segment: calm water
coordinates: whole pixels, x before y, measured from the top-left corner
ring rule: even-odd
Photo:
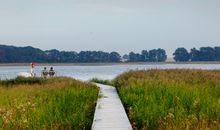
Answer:
[[[106,79],[112,79],[116,77],[118,75],[126,71],[132,70],[149,69],[169,69],[182,68],[193,69],[191,68],[198,69],[220,69],[220,64],[147,64],[143,65],[115,65],[95,66],[53,66],[56,71],[58,76],[65,76],[72,77],[76,79],[84,80],[88,80],[97,77],[95,78]],[[0,78],[3,79],[15,78],[19,72],[29,72],[30,68],[27,66],[0,66]],[[35,70],[37,74],[37,76],[40,76],[40,73],[43,68],[42,66],[37,66]]]

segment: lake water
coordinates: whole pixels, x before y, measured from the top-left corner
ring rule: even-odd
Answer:
[[[53,66],[56,71],[58,76],[65,76],[72,77],[76,79],[84,80],[88,80],[93,78],[106,79],[112,79],[116,77],[118,75],[124,72],[131,70],[137,70],[146,69],[144,70],[151,69],[174,69],[178,68],[195,69],[220,69],[220,64],[148,64],[132,65],[129,64],[125,65],[113,65],[93,66]],[[27,66],[0,66],[0,78],[2,79],[6,79],[15,78],[19,72],[29,72],[30,68]],[[36,71],[37,76],[40,76],[41,71],[43,68],[43,66],[36,66],[35,73]]]

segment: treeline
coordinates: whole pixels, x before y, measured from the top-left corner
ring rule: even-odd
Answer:
[[[55,49],[43,51],[43,50],[29,46],[25,47],[19,47],[3,45],[0,45],[0,63],[26,63],[30,62],[47,63],[81,63],[104,62],[158,62],[165,62],[167,59],[166,51],[164,49],[158,48],[160,49],[144,50],[140,53],[131,52],[122,56],[117,52],[113,52],[93,51],[82,51],[78,53],[74,51],[60,51]],[[189,53],[185,48],[177,48],[175,52],[173,53],[175,62],[176,61],[220,61],[220,47],[202,47],[198,50],[195,48],[191,49]]]
[[[191,49],[189,53],[187,50],[188,49],[182,48],[177,48],[173,54],[174,56],[174,60],[178,62],[196,61],[220,61],[220,47],[202,47],[198,49],[194,48]]]
[[[166,61],[167,57],[166,53],[164,49],[162,49],[158,48],[160,49],[155,49],[147,51],[148,50],[144,50],[140,53],[138,53],[130,52],[129,55],[124,55],[123,58],[124,59],[127,61],[132,62],[162,62]]]
[[[55,49],[43,51],[39,49],[31,47],[32,46],[24,47],[18,47],[12,46],[0,45],[0,63],[25,63],[30,62],[49,63],[78,63],[99,62],[120,62],[121,60],[121,55],[116,52],[111,52],[111,53],[99,51],[82,51],[78,53],[74,51],[59,51]]]
[[[148,51],[147,50],[143,50],[140,54],[138,53],[131,52],[127,54],[122,57],[121,56],[118,52],[113,52],[93,51],[82,51],[78,53],[74,51],[59,51],[55,49],[43,51],[37,48],[34,48],[30,46],[24,47],[18,47],[12,46],[0,45],[0,62],[3,63],[24,63],[29,62],[50,63],[81,63],[102,62],[124,62],[122,61],[131,62],[161,62],[166,61],[167,56],[165,50],[161,49],[155,49]]]

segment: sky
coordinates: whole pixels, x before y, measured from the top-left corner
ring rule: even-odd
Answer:
[[[43,50],[54,49],[70,51],[93,50],[100,50],[109,52],[114,51],[124,54],[132,51],[137,52],[141,52],[141,50],[148,50],[156,48],[164,48],[170,58],[177,47],[184,47],[188,49],[195,47],[198,48],[204,46],[220,46],[220,0],[0,0],[0,44],[20,46],[31,46],[39,48]]]

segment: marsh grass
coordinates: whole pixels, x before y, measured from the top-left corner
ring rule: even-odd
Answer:
[[[16,79],[12,79],[0,80],[0,85],[3,86],[10,86],[22,84],[30,84],[28,85],[35,84],[39,84],[46,83],[44,82],[48,80],[41,78],[32,78],[18,77],[14,78]]]
[[[117,77],[114,81],[115,85],[118,89],[119,95],[125,107],[134,129],[142,130],[173,129],[184,129],[188,130],[201,129],[203,130],[208,129],[220,129],[220,70],[148,70],[146,71],[133,71],[127,72]]]
[[[96,78],[93,78],[93,79],[89,81],[93,82],[107,85],[114,86],[114,81],[112,80],[104,80]]]
[[[96,86],[88,83],[82,82],[69,78],[62,77],[56,78],[45,79],[37,78],[22,78],[20,77],[15,79],[10,80],[0,81],[0,129],[30,129],[28,130],[37,129],[91,129],[91,128],[95,106],[98,95],[98,90]]]

